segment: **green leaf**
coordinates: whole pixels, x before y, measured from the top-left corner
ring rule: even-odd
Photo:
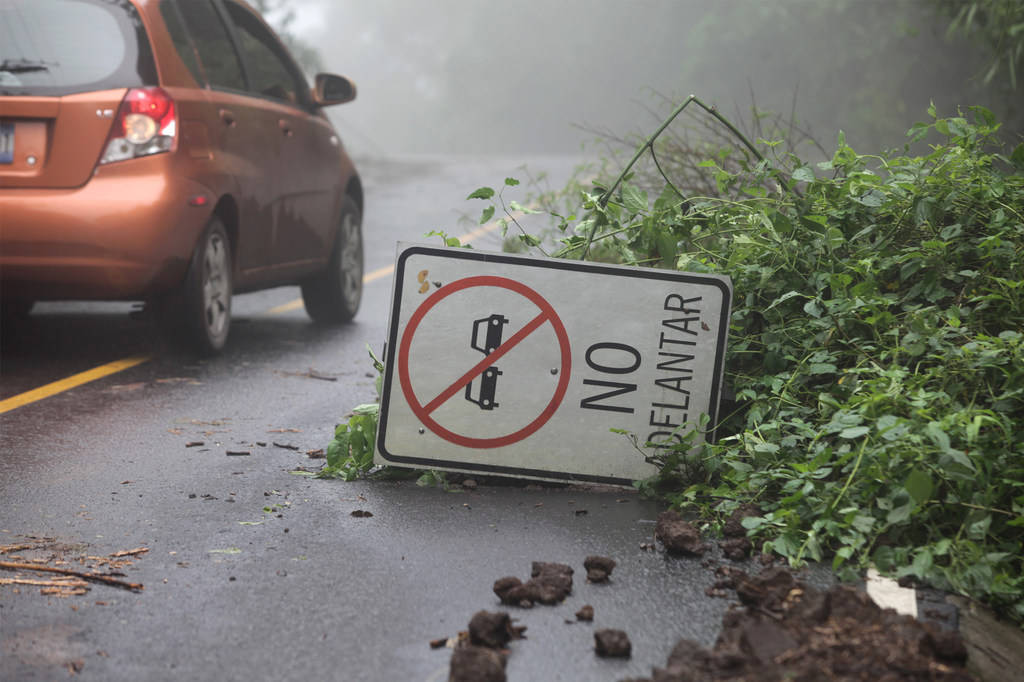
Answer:
[[[482,225],[486,223],[491,220],[495,212],[495,206],[491,205],[485,208],[482,212],[479,224]]]
[[[627,210],[634,214],[642,213],[648,211],[648,196],[646,192],[631,184],[627,184],[622,187],[622,194],[623,204]]]
[[[1010,157],[1011,162],[1020,170],[1024,170],[1024,143],[1020,143],[1014,149]]]
[[[933,491],[933,482],[930,476],[925,472],[919,469],[914,469],[908,476],[904,485],[910,495],[918,504],[922,504],[930,499]]]
[[[518,179],[510,177],[506,177],[503,183],[507,186],[516,186],[520,184],[520,182]]]
[[[870,432],[870,426],[856,426],[846,428],[839,432],[839,438],[850,439],[856,439]]]
[[[535,209],[525,206],[514,200],[509,202],[509,206],[511,210],[521,212],[525,214],[537,214],[542,212]]]
[[[967,530],[969,538],[976,541],[984,540],[991,526],[992,518],[991,514],[986,514],[979,518],[975,517],[969,524]]]
[[[493,188],[484,186],[486,187],[481,187],[475,190],[467,196],[467,199],[490,199],[496,194]]]
[[[677,241],[675,237],[668,231],[663,231],[658,234],[657,241],[657,245],[659,253],[666,267],[671,268],[676,261]]]
[[[828,227],[826,233],[826,237],[828,244],[831,249],[836,249],[842,247],[846,242],[845,236],[841,230],[835,227]]]
[[[815,181],[815,177],[813,171],[810,167],[805,165],[798,168],[793,172],[792,177],[793,180],[801,182],[806,182],[810,183]]]

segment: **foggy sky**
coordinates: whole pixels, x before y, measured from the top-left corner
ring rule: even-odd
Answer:
[[[291,30],[320,49],[326,69],[352,78],[360,91],[356,102],[329,110],[348,147],[356,156],[419,153],[573,153],[594,136],[577,125],[626,132],[651,132],[667,111],[650,112],[659,94],[680,101],[692,92],[731,115],[749,110],[752,89],[759,107],[789,113],[796,88],[798,113],[827,144],[834,143],[836,130],[846,127],[848,139],[874,143],[879,135],[896,145],[912,122],[923,119],[930,98],[950,109],[963,102],[959,84],[970,76],[962,59],[949,59],[939,19],[905,25],[905,12],[889,22],[890,0],[831,0],[840,8],[828,33],[809,34],[801,19],[824,0],[433,0],[293,0],[299,15]],[[872,128],[871,107],[884,109],[898,124]],[[899,84],[884,83],[890,65],[908,71]],[[865,78],[882,79],[877,88],[864,88]],[[878,55],[879,50],[895,51],[891,62]]]

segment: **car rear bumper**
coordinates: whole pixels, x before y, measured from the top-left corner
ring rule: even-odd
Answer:
[[[88,183],[76,189],[0,189],[0,284],[4,298],[138,300],[167,291],[182,282],[195,242],[209,218],[214,200],[200,183],[170,173],[170,154],[98,168]],[[202,195],[209,200],[205,206],[189,206],[189,198]]]

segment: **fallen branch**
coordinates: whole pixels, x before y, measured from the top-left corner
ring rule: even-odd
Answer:
[[[140,547],[138,548],[116,552],[110,555],[111,558],[119,558],[129,556],[136,556],[148,552],[150,548],[144,547]]]
[[[26,585],[46,587],[87,587],[88,585],[86,581],[69,576],[67,579],[57,579],[49,580],[25,578],[0,578],[0,585]]]
[[[29,544],[13,544],[11,545],[0,545],[0,554],[6,554],[26,549],[30,549],[35,547],[35,545]]]
[[[137,592],[142,591],[144,586],[138,583],[131,583],[108,576],[71,570],[48,566],[14,562],[0,561],[0,569],[4,569],[16,571],[31,571],[55,573],[63,575],[75,576],[84,580],[103,583],[112,586]]]

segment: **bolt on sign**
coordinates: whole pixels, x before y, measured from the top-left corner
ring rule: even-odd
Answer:
[[[716,424],[733,288],[728,277],[399,243],[390,316],[376,450],[376,463],[519,477],[627,484],[657,472],[620,429],[660,448],[680,443],[705,413]]]

